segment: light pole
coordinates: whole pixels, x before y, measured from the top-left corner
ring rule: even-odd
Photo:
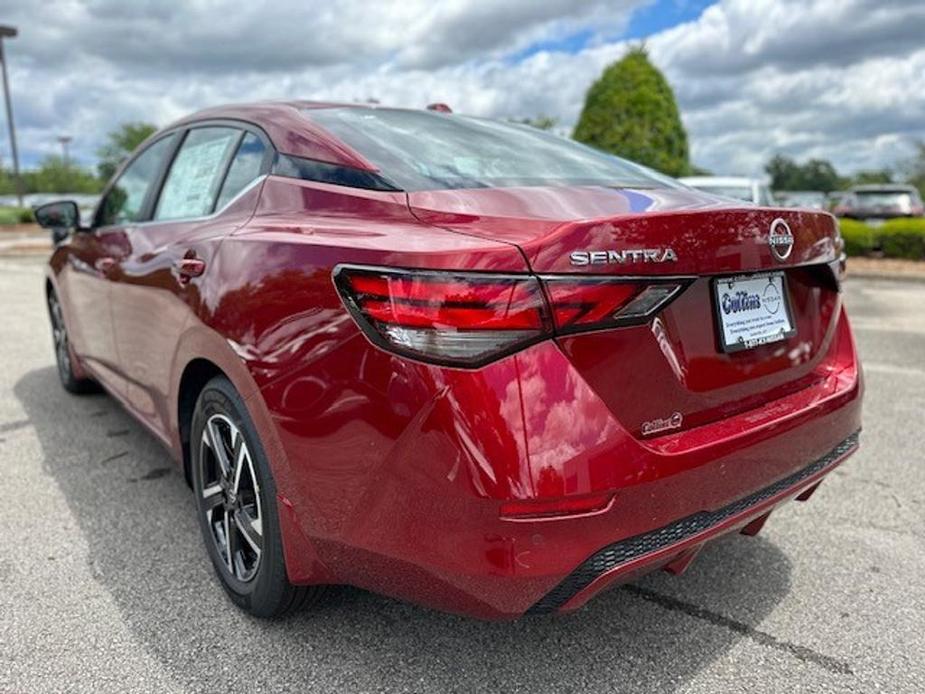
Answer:
[[[69,152],[68,145],[73,139],[71,136],[63,135],[57,137],[58,142],[62,145],[63,163],[65,168],[69,168],[70,163],[69,158]]]
[[[2,76],[7,119],[9,130],[13,167],[14,185],[16,189],[19,207],[23,207],[23,194],[19,171],[18,153],[16,143],[12,106],[8,82],[7,63],[3,48],[3,38],[15,38],[19,31],[14,27],[0,25],[0,64],[2,64]]]

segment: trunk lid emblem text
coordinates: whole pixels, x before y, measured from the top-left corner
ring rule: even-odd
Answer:
[[[597,251],[575,251],[570,254],[570,264],[577,266],[612,264],[654,263],[677,262],[678,257],[674,250],[670,248],[655,248]]]

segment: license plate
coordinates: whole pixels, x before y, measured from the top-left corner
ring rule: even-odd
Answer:
[[[778,272],[757,275],[721,278],[714,281],[714,302],[718,321],[720,344],[723,352],[735,352],[787,339],[796,334],[788,298],[785,273]]]

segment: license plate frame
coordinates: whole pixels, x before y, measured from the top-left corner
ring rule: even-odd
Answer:
[[[791,307],[786,273],[782,271],[770,271],[715,278],[711,284],[711,298],[716,319],[716,329],[720,350],[725,353],[740,352],[787,340],[797,334]],[[746,296],[730,296],[732,291],[743,291]],[[727,304],[728,311],[724,310],[724,296],[728,297]],[[758,304],[754,305],[753,298],[758,294]],[[739,299],[738,307],[734,302],[735,297]],[[769,308],[776,305],[776,309]]]

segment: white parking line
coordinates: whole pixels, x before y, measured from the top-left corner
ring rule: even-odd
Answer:
[[[853,318],[851,323],[853,330],[861,332],[867,331],[872,332],[897,332],[915,335],[925,335],[925,325],[921,326],[910,326],[900,318],[893,322],[888,319],[861,319]]]
[[[925,377],[925,369],[920,368],[894,365],[886,363],[863,361],[863,367],[866,372],[884,373],[888,374],[919,377]]]

